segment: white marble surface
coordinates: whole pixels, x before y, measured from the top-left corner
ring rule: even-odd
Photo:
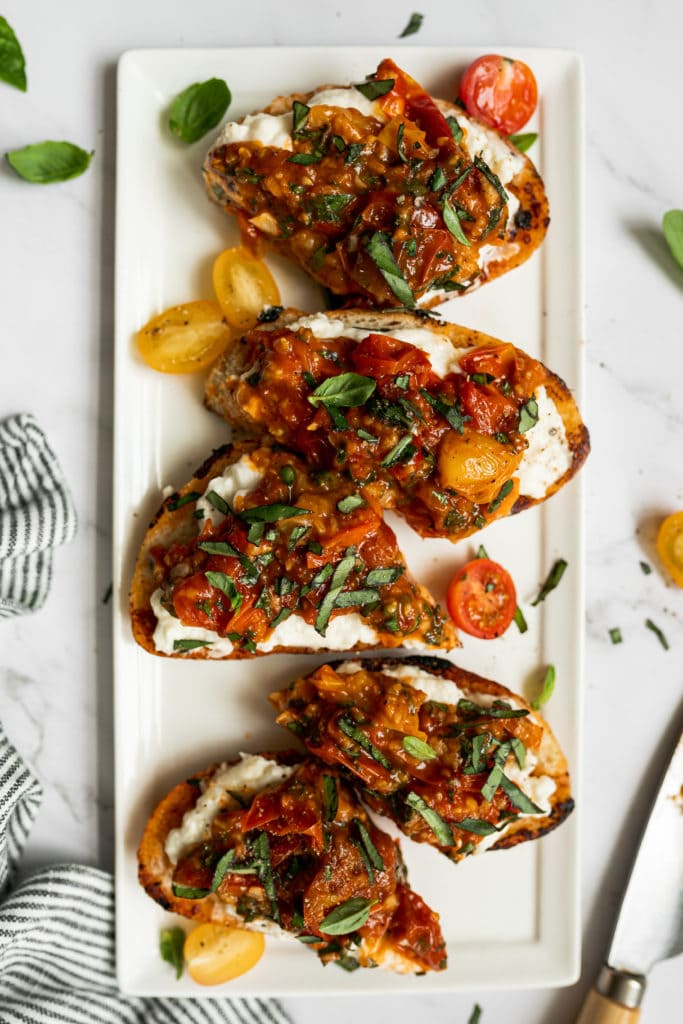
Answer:
[[[680,47],[683,7],[661,0],[559,4],[529,2],[326,3],[207,0],[194,7],[178,0],[125,0],[105,5],[82,0],[6,0],[1,11],[18,32],[27,54],[30,89],[26,96],[0,84],[0,146],[3,151],[45,138],[67,138],[97,152],[84,178],[54,187],[25,186],[4,164],[0,170],[0,282],[3,356],[0,415],[31,410],[45,427],[71,485],[81,522],[77,540],[56,556],[52,593],[43,611],[1,626],[0,718],[45,785],[45,801],[29,845],[27,867],[65,858],[112,866],[111,616],[102,599],[110,581],[112,276],[115,136],[114,64],[128,47],[385,42],[398,53],[397,37],[415,6],[426,15],[417,43],[481,45],[498,51],[524,45],[575,48],[585,57],[587,132],[587,399],[583,409],[592,431],[593,451],[586,472],[588,573],[583,853],[584,977],[579,985],[559,991],[493,992],[413,1000],[288,1002],[297,1024],[356,1020],[405,1024],[419,1012],[437,1022],[466,1022],[475,998],[483,1005],[482,1022],[569,1024],[598,965],[640,822],[680,717],[683,674],[683,592],[667,584],[657,569],[646,578],[638,566],[642,558],[655,565],[653,531],[662,514],[683,506],[683,275],[669,259],[658,228],[665,209],[683,206],[683,134],[680,130]],[[681,995],[681,959],[655,969],[648,994],[644,1024],[674,1017]],[[672,646],[666,653],[642,624],[648,615],[663,627]],[[612,647],[606,631],[620,625],[625,643]]]

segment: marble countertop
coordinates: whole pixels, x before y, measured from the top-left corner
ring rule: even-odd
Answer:
[[[572,989],[461,994],[419,1001],[435,1022],[466,1022],[475,999],[483,1008],[482,1023],[571,1022],[599,965],[639,828],[680,719],[683,676],[683,593],[660,575],[652,541],[662,516],[683,506],[683,274],[670,260],[659,229],[664,210],[683,206],[679,52],[683,10],[661,0],[626,0],[618,6],[577,0],[569,6],[493,0],[482,5],[435,1],[416,4],[425,15],[423,29],[410,42],[482,46],[496,51],[529,45],[576,49],[586,61],[586,183],[587,386],[584,410],[594,449],[586,469],[587,584],[582,875],[585,977]],[[30,88],[26,96],[0,85],[0,144],[3,152],[43,138],[66,138],[97,152],[86,176],[60,186],[31,187],[19,181],[5,164],[0,170],[3,360],[0,415],[31,410],[44,426],[70,483],[81,522],[76,542],[56,554],[51,596],[40,613],[2,624],[3,656],[0,674],[0,719],[46,788],[44,803],[27,850],[26,867],[69,859],[112,867],[111,615],[104,597],[111,579],[112,342],[115,116],[115,61],[126,48],[169,46],[392,43],[409,18],[413,3],[277,4],[250,0],[248,18],[236,3],[205,0],[197,16],[180,0],[95,5],[84,0],[6,0],[2,13],[14,27],[27,54]],[[413,1001],[402,998],[372,1002],[304,1000],[287,1002],[297,1024],[314,1024],[323,1010],[328,1024],[349,1018],[407,1024],[417,1011]],[[666,1019],[681,1002],[681,960],[655,968],[651,978],[643,1022]],[[671,644],[667,653],[643,624],[649,616],[663,628]],[[620,626],[624,644],[612,646],[607,629]],[[651,576],[642,575],[641,559],[656,567]]]

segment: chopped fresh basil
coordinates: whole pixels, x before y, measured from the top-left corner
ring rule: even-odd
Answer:
[[[179,898],[193,900],[201,899],[208,895],[212,890],[179,885],[174,882],[172,886],[173,895]]]
[[[198,648],[209,646],[211,645],[211,641],[190,639],[175,639],[173,646],[174,651],[183,652],[191,651]]]
[[[296,135],[304,126],[307,120],[311,108],[304,103],[294,100],[292,109],[293,121],[293,133]]]
[[[504,203],[508,202],[509,198],[499,178],[491,169],[479,155],[475,155],[473,161],[474,165],[479,171],[489,182],[493,186]]]
[[[24,92],[27,90],[27,83],[25,65],[25,58],[20,44],[13,30],[5,18],[0,15],[0,80]]]
[[[482,772],[485,766],[484,753],[490,739],[490,734],[487,732],[483,732],[472,737],[471,748],[471,752],[472,772],[477,773]]]
[[[524,634],[528,629],[528,625],[521,609],[518,605],[515,607],[514,620],[520,634]]]
[[[249,543],[256,545],[260,544],[264,534],[265,526],[264,522],[254,522],[249,528],[247,536]]]
[[[518,786],[505,776],[503,776],[500,786],[514,807],[526,814],[542,814],[543,810],[534,803],[529,798]]]
[[[324,812],[324,820],[330,822],[335,820],[337,812],[339,799],[338,796],[338,787],[336,777],[327,775],[322,775],[323,790]]]
[[[367,828],[363,822],[358,819],[353,819],[358,831],[362,845],[372,866],[378,871],[382,871],[386,870],[385,864],[371,837]]]
[[[239,558],[240,554],[232,545],[223,541],[219,542],[205,541],[198,544],[199,549],[208,553],[213,554]]]
[[[343,213],[356,197],[351,194],[325,194],[313,197],[306,201],[306,208],[317,222],[326,223],[338,223]]]
[[[245,510],[240,513],[240,517],[248,523],[272,523],[280,520],[302,515],[309,514],[310,510],[294,506],[290,506],[278,503],[274,503],[269,505],[258,506]]]
[[[352,143],[348,146],[348,150],[344,162],[347,165],[351,165],[358,159],[364,148],[364,143]]]
[[[526,759],[526,749],[522,741],[517,737],[512,737],[510,740],[511,749],[520,768],[522,769],[525,767]]]
[[[645,620],[645,626],[656,635],[660,643],[665,650],[669,650],[669,644],[664,632],[649,618]]]
[[[310,153],[296,153],[287,159],[290,162],[301,165],[308,165],[320,162],[323,155],[320,151],[314,151]]]
[[[312,579],[310,582],[311,587],[314,588],[321,585],[333,574],[334,570],[332,564],[325,564]]]
[[[374,435],[370,433],[362,428],[359,428],[356,432],[359,438],[368,442],[374,444],[378,443],[378,438]]]
[[[457,120],[454,116],[450,116],[446,118],[446,120],[449,126],[452,135],[456,143],[460,142],[463,136],[463,132]]]
[[[174,511],[182,507],[187,504],[197,501],[201,496],[200,492],[193,491],[181,497],[178,497],[168,501],[167,508],[170,511]]]
[[[184,964],[183,950],[185,938],[185,933],[182,928],[176,927],[171,929],[164,929],[160,932],[159,945],[159,950],[161,958],[175,969],[177,980],[181,977],[183,972]]]
[[[476,835],[485,836],[491,835],[497,831],[496,827],[486,820],[468,817],[456,822],[452,823],[455,828],[472,833]]]
[[[294,468],[290,465],[285,465],[280,469],[279,474],[280,478],[287,486],[291,486],[295,482],[296,476]]]
[[[367,923],[371,909],[378,901],[374,899],[368,899],[360,897],[355,897],[346,901],[328,914],[318,926],[320,932],[331,935],[344,935],[356,931]]]
[[[639,563],[641,570],[643,574],[648,575],[652,573],[652,568],[648,563],[644,561],[640,561]]]
[[[384,755],[380,749],[376,747],[369,738],[348,715],[342,715],[337,722],[340,731],[350,738],[378,763],[387,770],[391,770],[391,763]]]
[[[428,186],[431,191],[436,192],[440,191],[446,184],[447,180],[443,170],[440,166],[436,168],[430,180]]]
[[[228,597],[232,611],[237,611],[241,607],[242,601],[242,596],[237,589],[236,585],[231,577],[222,572],[214,571],[206,571],[205,576],[210,583]]]
[[[355,555],[348,553],[338,564],[335,569],[331,580],[329,589],[322,601],[315,622],[315,630],[324,637],[331,613],[347,579],[355,564]]]
[[[300,524],[294,527],[290,534],[287,546],[287,550],[291,552],[297,543],[308,533],[310,528]]]
[[[674,258],[680,267],[683,267],[683,210],[678,210],[674,209],[666,212],[663,217],[662,224],[664,236]]]
[[[402,390],[407,390],[410,382],[410,374],[402,374],[395,377],[394,382],[396,387]]]
[[[358,494],[352,494],[338,501],[336,508],[342,513],[347,514],[365,505],[366,503],[364,499]]]
[[[247,167],[241,167],[236,170],[235,174],[238,180],[254,184],[257,184],[264,176],[256,173]]]
[[[400,462],[408,461],[415,453],[417,449],[412,442],[412,434],[406,434],[401,438],[385,457],[381,460],[381,465],[386,468],[390,468]]]
[[[391,584],[397,580],[405,571],[403,566],[383,567],[373,569],[369,572],[364,583],[369,587],[374,587]]]
[[[487,551],[483,545],[479,545],[474,558],[481,559],[489,559],[489,555]]]
[[[397,146],[397,153],[401,162],[407,164],[409,160],[408,156],[405,151],[404,137],[405,127],[405,122],[401,122],[398,128],[396,144]]]
[[[271,306],[265,306],[257,317],[257,322],[262,323],[269,323],[277,320],[285,307],[277,305],[273,305]]]
[[[406,241],[404,246],[406,254],[411,257],[416,256],[417,252],[417,243],[416,239],[411,237]]]
[[[269,624],[270,628],[274,630],[276,627],[289,618],[292,613],[292,609],[287,608],[283,608],[273,620]]]
[[[458,433],[464,434],[464,423],[470,418],[463,416],[457,405],[452,405],[446,401],[443,397],[433,395],[425,389],[420,388],[420,393],[430,406],[443,416]]]
[[[207,493],[206,496],[207,501],[223,515],[228,515],[230,512],[230,507],[223,497],[222,497],[213,490]]]
[[[544,601],[548,594],[556,588],[560,582],[568,565],[567,561],[563,559],[558,559],[554,564],[547,578],[543,584],[537,596],[531,603],[533,608],[543,601]]]
[[[620,628],[617,627],[609,629],[609,634],[612,644],[619,644],[623,642],[622,634]]]
[[[538,138],[538,133],[532,132],[528,133],[509,135],[509,141],[522,153],[528,151]]]
[[[368,99],[373,100],[385,95],[394,88],[394,79],[378,79],[371,77],[363,83],[357,83],[353,86]]]
[[[519,433],[524,433],[531,429],[537,424],[539,416],[538,409],[538,405],[535,396],[533,394],[520,409],[520,416],[518,428]]]
[[[400,33],[399,38],[403,38],[409,36],[418,32],[422,24],[424,16],[418,12],[413,12],[411,15],[409,20],[402,32]]]
[[[328,378],[322,382],[308,398],[309,402],[314,405],[324,403],[328,410],[330,406],[345,408],[362,406],[373,393],[376,387],[376,381],[371,378],[354,373],[349,372]]]
[[[470,243],[463,231],[460,219],[457,213],[445,199],[442,208],[444,222],[451,235],[462,245],[469,247]]]
[[[330,417],[334,428],[338,431],[344,431],[350,428],[347,420],[343,414],[335,405],[322,402],[323,407]]]
[[[438,755],[428,743],[414,736],[408,735],[403,737],[402,744],[405,751],[413,757],[420,761],[424,761],[436,759]]]
[[[187,143],[194,143],[204,136],[207,132],[216,127],[223,117],[231,102],[231,92],[223,79],[212,78],[200,83],[194,83],[177,95],[171,106],[169,118],[169,125],[171,132]]]
[[[343,591],[338,597],[335,604],[336,608],[361,607],[366,606],[380,601],[380,596],[377,590],[364,588],[359,590]]]
[[[6,153],[6,157],[10,165],[19,177],[30,183],[45,184],[62,182],[80,176],[89,166],[94,152],[88,152],[69,142],[63,141],[45,141],[40,143],[29,145],[23,148]]]
[[[454,841],[452,832],[449,826],[434,809],[429,807],[423,798],[418,794],[412,791],[407,794],[405,799],[406,803],[421,816],[431,829],[441,846],[452,846]]]
[[[510,440],[509,436],[505,433],[501,432],[497,432],[493,434],[495,440],[502,444],[509,444]]]
[[[468,1024],[479,1024],[481,1018],[482,1012],[481,1006],[479,1004],[475,1004],[472,1010],[472,1012],[468,1021]]]
[[[508,495],[509,495],[513,488],[513,482],[511,478],[502,485],[500,490],[488,507],[488,513],[490,514],[496,511]]]
[[[531,707],[537,710],[549,700],[554,690],[556,677],[555,667],[550,664],[546,670],[539,694],[535,699],[531,701]]]
[[[409,308],[414,308],[415,300],[412,292],[394,258],[388,235],[376,230],[367,243],[367,251],[393,293],[403,305]]]
[[[331,142],[339,153],[343,152],[346,148],[346,143],[344,139],[340,136],[335,134],[331,136]]]

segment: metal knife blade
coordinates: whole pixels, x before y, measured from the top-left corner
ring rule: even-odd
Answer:
[[[675,748],[656,798],[632,868],[613,935],[607,961],[611,968],[637,975],[645,975],[655,963],[683,952],[683,732]]]

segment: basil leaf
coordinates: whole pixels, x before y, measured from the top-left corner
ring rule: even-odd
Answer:
[[[494,766],[489,774],[485,783],[481,790],[481,795],[483,799],[490,802],[493,798],[502,781],[503,775],[502,767],[498,764],[494,764]]]
[[[290,506],[278,503],[274,503],[269,505],[258,506],[245,510],[240,513],[240,517],[245,521],[249,523],[259,522],[260,523],[272,523],[285,519],[301,515],[308,514],[310,510],[294,506]]]
[[[480,156],[475,155],[473,162],[475,167],[489,182],[493,186],[504,203],[508,202],[509,198],[499,178],[490,168]]]
[[[403,305],[409,308],[415,308],[415,300],[412,292],[394,258],[388,237],[383,233],[377,230],[367,242],[367,251],[393,293]]]
[[[663,632],[653,621],[648,618],[645,621],[645,626],[653,632],[657,637],[662,646],[665,650],[669,650],[669,644]]]
[[[212,78],[200,83],[194,83],[177,95],[171,106],[169,118],[170,131],[186,143],[194,143],[219,124],[231,102],[231,92],[223,79]]]
[[[194,491],[170,501],[167,506],[168,511],[174,511],[184,506],[197,500],[201,497],[201,493]]]
[[[519,810],[527,814],[540,814],[544,813],[542,809],[532,802],[529,798],[518,786],[504,775],[501,783],[501,787],[513,805]]]
[[[397,580],[405,571],[403,566],[394,566],[396,567],[378,568],[374,569],[369,572],[364,583],[369,587],[374,587],[391,584]]]
[[[337,780],[335,776],[323,775],[322,780],[323,785],[324,817],[324,821],[333,821],[336,817],[339,802]]]
[[[475,1004],[467,1024],[479,1024],[482,1012],[482,1010],[479,1004]]]
[[[340,512],[347,514],[358,508],[362,507],[366,504],[364,499],[359,494],[353,494],[346,497],[337,502],[337,508]]]
[[[422,24],[424,16],[420,13],[414,11],[411,15],[407,24],[399,36],[399,38],[403,38],[409,36],[418,32]]]
[[[205,572],[206,579],[211,583],[211,585],[218,589],[229,599],[231,610],[235,611],[239,610],[243,600],[233,580],[226,574],[222,572],[212,571]]]
[[[331,935],[344,935],[358,930],[366,924],[370,915],[370,910],[378,901],[374,899],[367,899],[360,897],[355,897],[346,901],[328,914],[318,926],[320,932]]]
[[[458,242],[462,245],[469,247],[470,243],[463,231],[459,216],[452,208],[447,201],[444,201],[442,209],[444,222],[449,231]]]
[[[446,185],[447,181],[444,171],[441,167],[437,167],[429,181],[428,186],[431,191],[436,192],[441,190]]]
[[[284,308],[283,306],[274,305],[272,306],[265,306],[258,315],[257,320],[258,323],[267,323],[272,322],[278,319]]]
[[[385,95],[394,88],[394,79],[379,79],[371,78],[362,83],[354,84],[354,87],[368,99],[373,100]]]
[[[305,204],[306,209],[311,213],[317,222],[338,223],[345,210],[354,200],[356,196],[349,194],[326,194],[310,198]]]
[[[191,651],[198,648],[209,646],[211,645],[211,641],[192,639],[175,639],[172,650],[182,652],[187,651]]]
[[[315,622],[315,630],[324,637],[329,620],[332,611],[347,579],[355,564],[355,555],[347,555],[337,565],[331,580],[329,589],[322,601]]]
[[[410,162],[405,150],[404,136],[405,128],[405,122],[401,122],[397,132],[397,153],[400,161],[405,164]]]
[[[194,900],[201,899],[210,894],[211,890],[184,886],[173,883],[172,887],[173,895],[180,898]]]
[[[519,606],[516,606],[514,616],[514,621],[517,627],[520,634],[524,634],[528,629],[528,625],[522,611]]]
[[[232,545],[227,542],[214,542],[206,541],[198,543],[198,548],[210,554],[214,554],[240,558],[240,554]]]
[[[485,764],[484,757],[484,752],[491,735],[487,732],[475,735],[472,739],[472,768],[474,773],[478,773],[483,770]]]
[[[543,601],[544,601],[548,594],[557,587],[561,580],[568,565],[567,561],[563,559],[558,559],[554,564],[547,578],[543,584],[536,598],[531,603],[533,608]]]
[[[356,432],[358,437],[362,440],[366,441],[369,443],[374,444],[378,443],[378,438],[362,428],[359,428]]]
[[[640,561],[639,563],[641,570],[643,574],[648,575],[652,573],[652,569],[650,565],[644,561]]]
[[[528,400],[521,408],[518,429],[519,433],[525,433],[536,425],[539,417],[538,410],[538,405],[534,394]]]
[[[164,929],[160,932],[159,945],[159,950],[161,958],[175,969],[177,980],[181,977],[183,972],[184,964],[183,950],[185,938],[185,933],[182,928],[176,927],[171,929]]]
[[[410,382],[410,374],[402,374],[395,377],[394,383],[396,387],[402,390],[407,390],[409,386]]]
[[[469,417],[465,417],[460,411],[457,405],[452,405],[439,396],[433,396],[425,389],[421,388],[420,393],[430,406],[440,413],[455,430],[460,434],[464,434],[464,424]]]
[[[679,266],[683,267],[683,210],[674,209],[666,212],[663,217],[662,224],[664,236],[668,244],[672,254]]]
[[[335,608],[361,607],[380,601],[380,596],[378,591],[373,589],[359,589],[340,593],[335,602]]]
[[[554,665],[549,665],[547,669],[538,695],[535,699],[531,701],[531,707],[537,710],[549,700],[554,690],[556,673]]]
[[[283,608],[273,620],[269,623],[269,627],[274,630],[277,626],[289,618],[292,613],[292,609],[287,608]]]
[[[488,506],[488,514],[495,512],[512,490],[513,486],[513,481],[510,479],[504,483],[496,496]]]
[[[521,769],[525,768],[526,756],[526,749],[522,741],[516,737],[512,737],[509,741],[516,760]]]
[[[623,642],[623,640],[620,628],[616,627],[616,628],[609,629],[609,634],[612,644],[619,644]]]
[[[6,153],[6,157],[13,170],[23,179],[32,183],[45,184],[61,182],[81,175],[89,167],[94,151],[89,153],[75,145],[65,141],[46,141]]]
[[[310,586],[314,588],[321,585],[333,574],[334,570],[332,565],[328,563],[321,568],[318,573],[314,576],[310,582]]]
[[[376,747],[369,738],[356,724],[348,715],[342,715],[337,722],[339,729],[347,736],[354,741],[367,753],[385,769],[391,770],[391,764],[379,748]]]
[[[529,133],[515,134],[509,136],[509,140],[518,150],[518,151],[523,153],[529,150],[531,146],[535,143],[538,138],[538,133],[533,132]]]
[[[362,845],[372,866],[377,870],[382,871],[386,870],[383,859],[372,840],[369,832],[363,822],[358,819],[354,819],[357,828],[359,833]]]
[[[214,491],[209,491],[206,495],[207,501],[218,511],[224,515],[228,515],[230,512],[230,507],[223,497],[218,494]]]
[[[25,58],[20,44],[13,30],[5,18],[0,15],[0,79],[20,90],[26,92],[27,84],[25,68]]]
[[[455,142],[459,143],[463,136],[463,132],[457,120],[454,116],[450,116],[446,118],[448,124]],[[469,173],[470,168],[467,173]]]
[[[430,808],[419,794],[410,791],[406,797],[406,803],[422,817],[432,830],[440,845],[445,846],[449,846],[453,845],[454,841],[452,832],[449,826],[434,809]]]
[[[287,159],[290,162],[301,165],[308,165],[320,162],[323,155],[320,151],[314,151],[310,153],[297,153]]]
[[[352,143],[348,146],[348,150],[344,161],[345,165],[351,165],[358,159],[364,148],[364,143]]]
[[[408,735],[403,737],[402,744],[404,750],[419,761],[426,761],[435,759],[439,756],[428,743],[414,736]]]
[[[303,103],[295,100],[293,104],[292,112],[293,116],[293,133],[296,134],[304,127],[310,111],[310,107]]]
[[[400,462],[409,460],[415,453],[417,449],[412,443],[412,434],[405,434],[397,443],[386,456],[382,459],[381,464],[384,468],[389,468]]]
[[[265,892],[269,899],[271,908],[271,916],[276,923],[280,923],[280,915],[274,878],[270,856],[269,838],[267,832],[261,832],[257,839],[252,843],[252,851],[257,869],[257,873]]]
[[[346,143],[344,139],[340,136],[335,134],[331,138],[331,142],[337,150],[340,153],[345,151],[346,147]]]
[[[287,547],[288,552],[291,552],[297,543],[309,532],[310,528],[303,525],[296,525],[291,532]]]
[[[332,406],[336,407],[349,408],[363,405],[376,389],[376,380],[351,372],[327,378],[322,382],[308,398],[310,404],[324,403],[326,407]]]
[[[482,819],[467,817],[458,822],[452,822],[453,826],[461,830],[469,832],[476,835],[485,836],[495,833],[497,830],[495,826],[489,822]]]
[[[260,544],[264,534],[265,526],[264,522],[257,522],[252,523],[248,531],[247,538],[249,543],[256,545]]]

